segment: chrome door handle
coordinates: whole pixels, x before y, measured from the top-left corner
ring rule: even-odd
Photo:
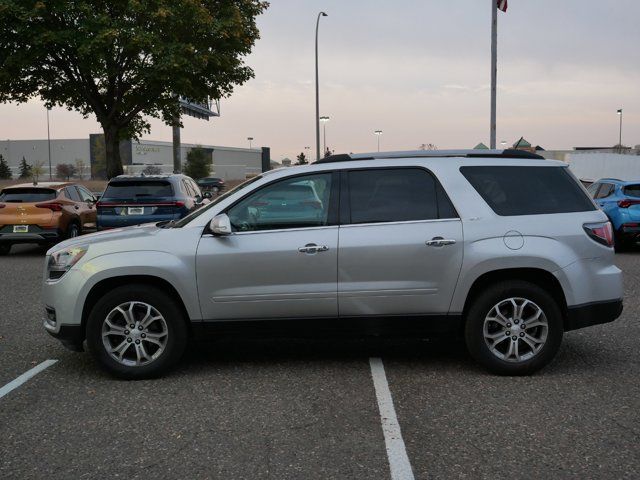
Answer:
[[[431,240],[429,240],[424,243],[428,246],[439,247],[440,247],[448,245],[456,244],[456,240],[452,239],[445,239],[442,237],[435,237]]]
[[[312,254],[320,252],[324,252],[329,250],[329,247],[322,245],[312,244],[308,244],[303,247],[298,248],[298,252],[303,253]]]

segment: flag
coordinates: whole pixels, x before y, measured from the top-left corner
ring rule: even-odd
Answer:
[[[497,8],[502,11],[505,12],[507,11],[508,5],[508,0],[497,0]]]

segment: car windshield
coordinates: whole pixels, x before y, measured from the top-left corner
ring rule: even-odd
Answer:
[[[173,189],[171,183],[165,180],[134,180],[130,181],[117,181],[110,183],[102,196],[102,199],[111,199],[137,201],[138,199],[143,200],[147,200],[150,198],[164,198],[173,196]]]
[[[254,183],[263,177],[259,175],[244,182],[215,199],[205,206],[196,210],[179,221],[174,223],[168,224],[166,226],[174,228],[180,228],[186,225],[194,219],[198,217],[223,200]]]
[[[55,199],[57,195],[55,190],[38,188],[12,188],[3,190],[0,194],[0,202],[13,203],[32,203],[49,201]]]

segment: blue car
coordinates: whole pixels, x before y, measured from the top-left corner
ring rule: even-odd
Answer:
[[[97,230],[104,230],[154,222],[177,220],[182,218],[202,205],[210,195],[202,194],[194,180],[187,176],[178,174],[165,175],[133,176],[122,175],[112,179],[105,190],[96,206],[97,210]]]
[[[597,181],[588,187],[589,192],[598,206],[604,211],[611,221],[614,232],[614,238],[616,250],[622,250],[635,244],[640,238],[640,182],[623,181],[609,178],[605,178]]]

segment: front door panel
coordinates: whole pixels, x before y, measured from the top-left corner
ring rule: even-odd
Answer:
[[[199,243],[196,262],[199,297],[204,320],[316,317],[337,317],[337,266],[338,226],[307,229],[238,233],[227,236],[204,235]]]

